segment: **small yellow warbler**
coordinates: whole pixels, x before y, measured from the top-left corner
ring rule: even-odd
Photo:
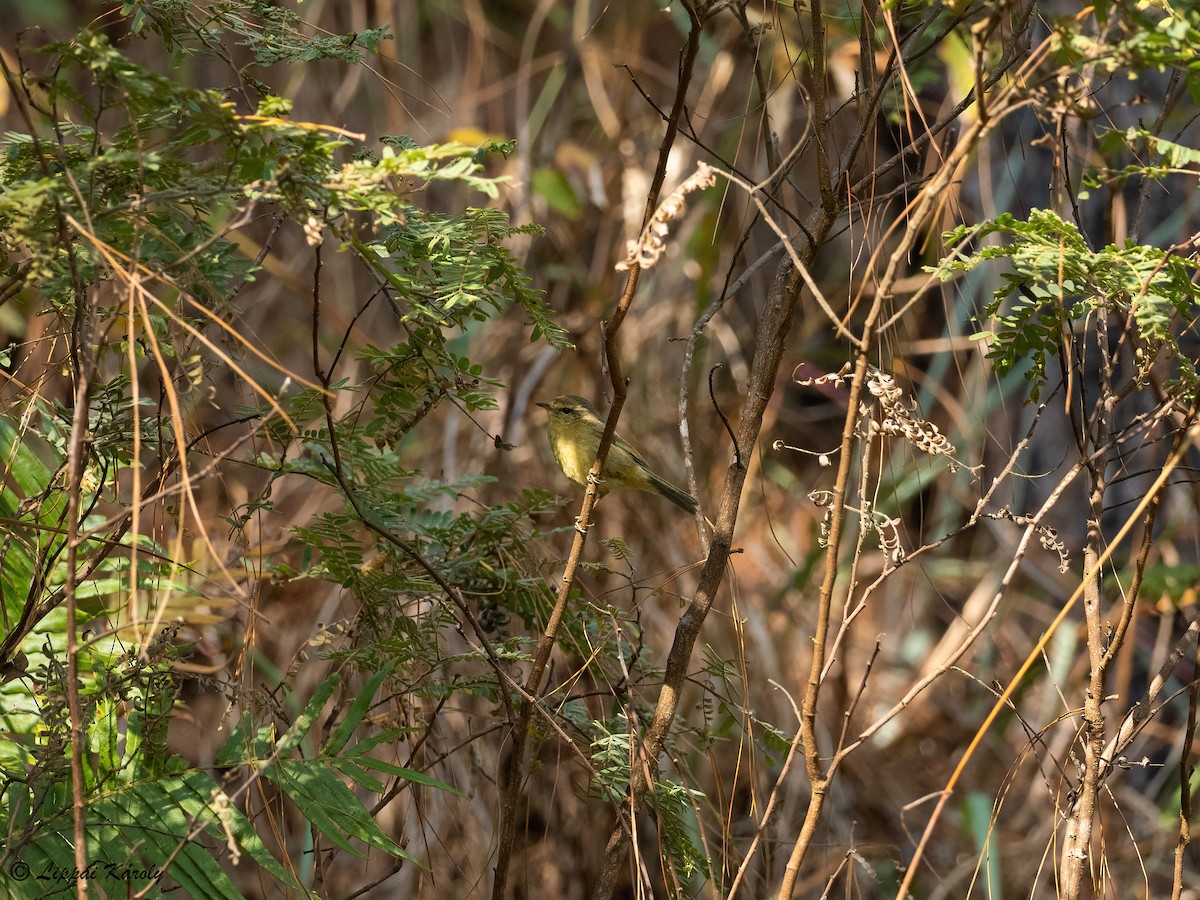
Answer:
[[[587,399],[574,395],[562,395],[547,403],[536,403],[548,411],[550,444],[556,460],[565,475],[576,484],[586,485],[588,474],[595,459],[604,425],[594,406]],[[619,435],[614,435],[601,478],[597,486],[599,494],[603,496],[615,485],[659,494],[689,513],[695,513],[698,506],[696,499],[653,472],[642,455]]]

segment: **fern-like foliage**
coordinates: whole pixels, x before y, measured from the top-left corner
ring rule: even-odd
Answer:
[[[992,326],[973,335],[989,343],[988,355],[1000,373],[1026,366],[1023,373],[1031,383],[1030,400],[1036,401],[1047,380],[1047,362],[1061,350],[1065,333],[1090,316],[1119,314],[1133,319],[1140,378],[1155,359],[1163,356],[1173,364],[1182,396],[1194,396],[1198,383],[1195,361],[1180,351],[1179,341],[1184,332],[1195,328],[1196,290],[1189,262],[1168,250],[1129,242],[1123,246],[1109,245],[1098,251],[1091,250],[1077,228],[1049,210],[1034,210],[1027,221],[1005,214],[979,226],[961,226],[943,236],[948,244],[960,245],[998,234],[1004,242],[948,257],[934,270],[947,279],[955,271],[970,271],[986,260],[1004,260],[1009,264],[1001,276],[1003,283],[983,309],[983,316]]]
[[[84,405],[38,398],[0,412],[0,553],[0,667],[2,688],[0,892],[8,896],[71,894],[81,848],[105,892],[236,898],[236,866],[250,859],[277,891],[306,895],[311,874],[267,848],[271,822],[252,811],[252,789],[263,789],[310,822],[312,839],[356,855],[384,854],[407,866],[414,860],[375,820],[367,798],[396,788],[449,791],[449,786],[389,760],[406,728],[377,727],[366,715],[381,693],[497,697],[497,672],[479,668],[478,654],[442,647],[440,637],[457,624],[441,586],[450,583],[495,638],[492,658],[520,658],[525,639],[502,634],[510,617],[536,622],[551,598],[526,543],[538,533],[534,517],[555,505],[546,493],[530,492],[496,507],[469,501],[490,482],[478,474],[443,483],[412,469],[403,450],[440,405],[467,414],[492,408],[499,381],[469,357],[472,329],[503,313],[522,321],[531,339],[566,347],[565,333],[506,245],[535,227],[511,227],[501,211],[462,205],[452,213],[425,208],[430,186],[453,186],[487,203],[504,184],[485,172],[486,156],[512,145],[420,144],[402,136],[369,137],[293,116],[291,103],[255,77],[263,68],[331,59],[351,64],[389,38],[385,29],[315,37],[295,13],[270,2],[135,0],[119,8],[130,35],[159,38],[180,63],[195,55],[242,60],[233,85],[195,88],[129,58],[116,13],[98,30],[28,49],[14,80],[30,127],[0,143],[0,268],[6,301],[19,292],[66,335],[64,355],[49,369],[71,374],[65,398],[85,383]],[[341,665],[310,697],[294,692],[286,673],[274,687],[283,706],[303,709],[290,721],[238,695],[234,730],[209,771],[170,754],[166,734],[180,698],[181,633],[123,617],[134,608],[176,619],[167,597],[197,597],[195,560],[133,532],[132,509],[152,508],[168,523],[192,498],[181,474],[201,465],[193,409],[200,404],[260,425],[266,449],[239,457],[279,479],[307,480],[344,503],[297,528],[298,566],[276,565],[280,580],[302,575],[335,583],[366,599],[359,634],[332,647],[325,665]],[[315,330],[332,343],[327,382],[315,373],[302,383],[235,325],[278,230],[319,259],[340,253],[375,291],[348,301],[389,318],[384,335],[345,354],[359,363],[357,381],[336,374],[343,335],[321,321]],[[235,412],[215,400],[216,370],[255,394],[260,406]],[[77,522],[68,522],[66,459],[76,449],[85,458]],[[271,506],[269,489],[226,517],[235,531]],[[74,677],[68,674],[67,605],[83,635]],[[70,696],[79,697],[83,763],[72,765]],[[268,244],[247,254],[247,224],[273,223]],[[74,572],[67,569],[70,525],[80,532]],[[86,848],[72,845],[79,815],[86,826]],[[446,666],[445,678],[428,677],[431,664]]]
[[[321,750],[311,758],[302,752],[310,730],[341,683],[337,675],[326,680],[288,730],[277,737],[272,725],[256,727],[247,715],[240,720],[214,762],[227,776],[219,783],[210,773],[163,754],[165,731],[176,685],[165,664],[172,643],[164,638],[146,663],[133,653],[121,660],[123,701],[115,703],[110,692],[98,693],[88,704],[87,808],[89,876],[108,889],[116,882],[159,898],[173,885],[198,898],[240,898],[221,859],[249,857],[284,889],[310,895],[292,868],[274,858],[241,808],[242,799],[257,779],[267,779],[332,843],[355,856],[365,855],[357,842],[412,863],[410,855],[383,832],[351,785],[379,794],[386,789],[379,776],[404,780],[415,786],[456,793],[454,789],[424,774],[375,757],[371,752],[396,740],[400,732],[395,729],[352,741],[392,666],[387,665],[366,682]],[[69,782],[62,778],[66,717],[44,701],[40,728],[24,768],[5,760],[5,805],[2,823],[9,835],[0,854],[0,881],[7,897],[36,897],[73,894],[75,864]],[[61,666],[38,670],[50,698],[63,694]],[[124,718],[121,703],[138,704],[137,712]]]

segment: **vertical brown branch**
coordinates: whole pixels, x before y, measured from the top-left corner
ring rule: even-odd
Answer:
[[[1108,693],[1107,677],[1113,662],[1124,643],[1152,547],[1154,526],[1162,501],[1162,492],[1156,492],[1150,498],[1146,510],[1141,543],[1135,556],[1133,580],[1126,594],[1121,615],[1115,628],[1101,630],[1099,576],[1089,581],[1084,592],[1090,670],[1082,717],[1083,759],[1083,777],[1075,804],[1069,812],[1060,866],[1065,897],[1081,896],[1089,861],[1100,790],[1112,769],[1113,760],[1130,742],[1137,728],[1147,716],[1156,691],[1181,658],[1182,651],[1178,646],[1144,697],[1122,720],[1113,739],[1106,744],[1103,705]],[[1093,510],[1085,556],[1085,571],[1098,570],[1102,545],[1097,516]],[[1188,412],[1173,440],[1172,459],[1187,451],[1195,409]],[[1108,450],[1095,456],[1107,460],[1115,451],[1106,413],[1102,411],[1097,417],[1109,433]],[[1093,490],[1092,502],[1103,501],[1104,483],[1102,479]],[[1194,629],[1189,629],[1182,641],[1195,640]],[[1092,477],[1096,478],[1096,467],[1090,466]],[[1104,386],[1110,384],[1106,376],[1101,379]]]
[[[1098,573],[1084,588],[1083,595],[1090,671],[1087,692],[1085,696],[1080,733],[1083,758],[1083,778],[1078,797],[1069,815],[1061,859],[1061,870],[1065,896],[1072,900],[1079,897],[1090,854],[1098,791],[1102,775],[1100,771],[1105,729],[1102,706],[1104,699],[1104,677],[1101,616],[1101,579]],[[1084,570],[1099,572],[1101,534],[1098,510],[1102,510],[1105,491],[1102,466],[1101,477],[1093,482],[1088,504],[1093,516],[1089,521],[1087,543],[1084,553]],[[1092,466],[1091,470],[1094,480],[1098,469]]]
[[[67,697],[70,720],[73,834],[77,893],[84,900],[88,894],[87,878],[86,809],[84,799],[83,749],[84,737],[79,689],[77,597],[82,482],[90,438],[89,415],[95,357],[95,302],[86,290],[79,274],[74,243],[69,237],[68,214],[57,200],[55,206],[59,245],[66,248],[73,284],[74,314],[70,336],[70,355],[75,386],[67,469],[68,483],[66,537],[66,573],[63,595],[66,606]],[[65,158],[65,143],[56,108],[51,122],[56,136],[55,155],[90,228],[87,204]],[[30,112],[20,94],[14,93],[16,104],[26,123],[35,145],[40,146]],[[46,159],[39,149],[39,165],[49,176],[50,170]],[[6,65],[4,71],[7,83],[13,87],[13,80]]]
[[[634,299],[641,269],[635,264],[629,268],[624,288],[611,320],[604,324],[605,358],[609,368],[613,399],[590,473],[571,550],[566,561],[552,610],[537,646],[524,689],[529,699],[520,702],[512,732],[512,741],[501,809],[496,861],[492,892],[493,900],[500,900],[504,897],[514,851],[517,814],[522,797],[532,706],[536,702],[578,570],[593,508],[598,497],[596,486],[614,436],[627,391],[616,337]],[[647,199],[642,226],[646,226],[657,208],[671,150],[678,134],[700,44],[703,20],[693,3],[684,1],[691,22],[688,37],[681,55],[676,90]],[[617,831],[626,835],[626,829],[618,822]]]
[[[907,225],[898,246],[891,255],[861,329],[848,401],[848,411],[844,421],[825,558],[825,565],[818,603],[812,660],[802,710],[801,728],[806,764],[812,795],[781,886],[780,897],[790,897],[795,888],[800,866],[815,835],[828,786],[827,775],[822,766],[816,726],[822,674],[825,663],[830,615],[838,568],[838,551],[845,522],[845,506],[853,459],[855,418],[878,334],[877,329],[886,303],[890,297],[902,266],[942,193],[954,179],[959,165],[978,144],[988,127],[982,120],[976,120],[947,158],[935,176],[910,206]]]
[[[823,0],[810,0],[810,17],[812,41],[811,112],[817,155],[818,182],[823,208],[828,215],[838,209],[839,199],[832,180],[829,159],[829,129],[826,106],[826,83],[827,73]],[[797,6],[798,15],[801,7]]]
[[[1096,343],[1100,361],[1099,394],[1089,433],[1081,436],[1083,448],[1093,447],[1103,451],[1091,455],[1087,467],[1091,482],[1086,542],[1084,552],[1084,570],[1099,573],[1085,585],[1083,595],[1090,674],[1082,715],[1081,732],[1084,774],[1078,797],[1068,819],[1061,859],[1061,870],[1065,896],[1074,900],[1079,897],[1090,850],[1099,785],[1102,777],[1100,769],[1105,735],[1105,725],[1102,707],[1105,695],[1105,649],[1101,618],[1102,584],[1098,563],[1105,542],[1101,524],[1107,487],[1106,472],[1113,453],[1111,411],[1114,400],[1112,393],[1112,362],[1108,345],[1108,319],[1101,313],[1097,319]]]
[[[1188,712],[1186,726],[1183,733],[1179,767],[1180,790],[1179,832],[1174,853],[1174,859],[1171,900],[1181,900],[1186,852],[1191,842],[1191,824],[1193,816],[1191,786],[1191,780],[1194,768],[1192,748],[1197,726],[1197,707],[1200,696],[1200,680],[1193,672],[1193,678],[1188,690]],[[1200,653],[1194,656],[1197,665],[1200,665]]]
[[[733,466],[728,469],[710,552],[703,567],[696,595],[682,616],[676,632],[652,725],[641,750],[652,774],[657,772],[657,761],[679,704],[690,656],[727,565],[745,471]],[[772,393],[782,348],[805,279],[790,258],[782,264],[768,297],[768,306],[758,331],[751,375],[739,427],[739,445],[747,454],[755,446],[766,404]],[[861,394],[877,325],[901,265],[932,205],[954,176],[957,164],[973,149],[985,127],[977,121],[916,203],[902,246],[892,256],[862,330],[869,337],[859,346],[857,375],[849,406],[856,409],[855,398]],[[809,264],[840,214],[841,195],[834,189],[827,162],[821,187],[823,199],[828,192],[830,202],[815,210],[801,264]],[[628,847],[629,834],[617,828],[611,833],[600,879],[592,896],[598,900],[611,896]],[[819,634],[827,632],[836,565],[836,545],[828,551],[826,584],[822,589]],[[649,786],[642,770],[635,767],[631,783],[631,808],[637,809]],[[853,167],[863,143],[861,132],[853,138],[838,176],[839,183]],[[809,830],[797,843],[798,859],[803,857],[820,815],[821,803],[811,802]],[[817,132],[824,126],[823,90],[814,90],[813,115]],[[848,475],[841,476],[840,517],[844,517],[845,481]],[[821,27],[819,7],[814,7],[814,35]],[[817,694],[806,700],[814,717]],[[816,753],[815,741],[808,741],[805,754]],[[820,651],[816,669],[819,674],[825,655]],[[853,440],[853,425],[848,423],[845,434]],[[849,458],[849,451],[843,446],[842,460]],[[814,82],[823,79],[821,72],[814,73]]]
[[[662,687],[650,727],[639,752],[646,766],[633,766],[630,789],[631,809],[638,810],[644,800],[650,779],[658,773],[658,760],[678,709],[691,655],[703,623],[721,585],[729,558],[747,466],[730,465],[727,471],[710,552],[701,571],[696,593],[681,617],[667,661]],[[746,454],[756,445],[766,407],[774,391],[774,382],[803,284],[801,277],[789,261],[778,271],[757,335],[755,354],[745,403],[739,422],[738,444]],[[618,827],[610,835],[600,876],[592,895],[595,900],[604,900],[612,896],[627,854],[629,833]]]
[[[74,848],[76,871],[76,889],[80,898],[86,899],[88,895],[87,869],[86,812],[84,797],[83,749],[84,741],[80,695],[78,657],[80,650],[77,629],[77,573],[82,482],[87,456],[91,386],[90,357],[86,343],[76,357],[76,386],[68,455],[68,467],[66,581],[64,592],[66,610],[67,696],[70,719],[71,751],[71,774]],[[87,298],[77,297],[77,303],[87,322],[91,320]]]

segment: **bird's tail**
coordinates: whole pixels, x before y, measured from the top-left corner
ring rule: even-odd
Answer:
[[[650,480],[655,490],[661,495],[690,514],[694,514],[699,506],[697,500],[689,494],[658,476],[650,472]]]

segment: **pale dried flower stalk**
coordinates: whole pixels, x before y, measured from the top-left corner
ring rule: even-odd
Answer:
[[[1014,513],[1009,506],[1005,505],[998,512],[984,514],[984,517],[996,520],[1008,520],[1023,526],[1032,526],[1043,548],[1057,554],[1060,560],[1059,571],[1064,574],[1069,571],[1069,554],[1065,544],[1059,537],[1056,530],[1049,526],[1039,523],[1031,517]]]
[[[626,258],[615,265],[616,271],[627,271],[635,266],[644,269],[653,268],[666,250],[665,238],[669,232],[669,222],[678,217],[685,208],[684,198],[691,192],[715,185],[717,170],[706,163],[698,162],[696,171],[673,191],[660,205],[651,218],[638,240],[628,242]]]
[[[903,390],[897,385],[894,378],[878,369],[871,367],[866,383],[869,392],[878,400],[882,416],[877,423],[873,421],[870,427],[883,434],[903,436],[910,444],[930,455],[940,455],[948,458],[950,471],[957,471],[961,466],[954,458],[955,447],[939,430],[935,424],[914,416],[915,402],[906,404]]]
[[[899,526],[903,523],[900,518],[890,516],[875,509],[870,502],[865,502],[860,509],[846,503],[845,509],[859,515],[862,535],[874,532],[878,537],[887,568],[897,566],[906,560],[907,554],[901,545]],[[834,495],[832,491],[824,490],[814,490],[808,494],[808,499],[817,507],[825,510],[818,538],[818,545],[823,549],[827,548]]]

